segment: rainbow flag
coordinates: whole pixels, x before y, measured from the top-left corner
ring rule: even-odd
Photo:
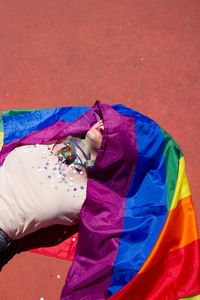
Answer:
[[[185,161],[180,147],[176,144],[171,136],[152,120],[131,109],[119,104],[110,106],[100,101],[96,101],[92,107],[69,107],[26,111],[3,111],[0,123],[0,135],[1,141],[0,164],[2,164],[9,152],[20,145],[42,143],[48,143],[65,137],[69,134],[73,136],[83,135],[94,124],[102,117],[104,124],[104,133],[102,143],[94,166],[88,178],[86,199],[82,207],[80,216],[81,220],[78,239],[72,265],[67,275],[66,282],[61,295],[62,300],[74,299],[97,300],[108,299],[113,300],[152,299],[200,299],[200,287],[200,243],[193,204],[185,170]],[[44,254],[55,255],[53,246],[49,251],[41,250]],[[65,249],[66,253],[73,246],[69,243]],[[59,245],[61,252],[64,247],[64,242]]]

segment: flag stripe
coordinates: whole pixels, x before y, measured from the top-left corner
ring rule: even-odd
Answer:
[[[198,234],[196,221],[195,214],[193,206],[191,197],[187,197],[180,200],[176,208],[170,211],[167,218],[166,222],[156,243],[149,256],[140,270],[139,273],[145,272],[149,269],[165,256],[168,253],[183,247],[188,244],[198,239]]]
[[[3,146],[4,133],[2,132],[0,132],[0,152]]]
[[[138,153],[138,161],[126,199],[124,218],[123,231],[120,238],[118,251],[113,268],[111,284],[107,294],[110,296],[118,291],[134,277],[143,265],[155,243],[161,231],[167,217],[168,210],[167,207],[167,196],[166,185],[164,151],[165,139],[159,126],[153,120],[145,120],[136,119],[135,124]],[[146,172],[146,170],[155,170],[155,172]],[[127,260],[123,259],[126,254]],[[159,180],[159,186],[157,183]]]
[[[200,294],[195,295],[190,297],[187,297],[179,299],[177,300],[200,300]]]
[[[200,267],[199,269],[200,262],[199,260],[200,244],[199,240],[191,243],[183,247],[169,253],[158,262],[152,268],[145,272],[136,275],[135,278],[116,294],[109,298],[109,300],[139,300],[143,299],[148,300],[173,299],[176,299],[200,293]]]
[[[170,210],[174,209],[177,205],[179,200],[183,198],[187,197],[191,195],[190,190],[185,171],[185,162],[184,157],[181,157],[179,161],[179,165],[178,172],[177,181],[175,190],[171,205]]]
[[[168,209],[169,211],[172,202],[177,182],[178,171],[179,161],[182,156],[183,156],[182,152],[180,148],[175,142],[171,136],[163,129],[161,127],[161,130],[165,138],[164,154],[165,160],[166,183],[167,191],[167,201]]]
[[[14,110],[5,110],[1,112],[2,116],[8,116],[18,114],[22,114],[32,111],[37,111],[37,109],[12,109]],[[38,110],[42,110],[40,109],[38,109]]]
[[[2,117],[4,124],[4,144],[7,144],[13,141],[24,137],[34,131],[38,131],[43,129],[55,123],[59,120],[67,122],[72,122],[78,118],[83,114],[91,108],[89,107],[64,107],[62,108],[52,108],[36,110],[30,111],[25,113],[21,113],[7,114],[4,117],[4,112],[2,112]],[[12,124],[16,124],[13,128]]]
[[[0,119],[0,152],[3,145],[4,132],[2,131],[4,131],[3,128],[3,121],[1,116]]]

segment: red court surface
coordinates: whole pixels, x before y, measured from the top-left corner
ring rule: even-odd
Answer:
[[[199,104],[200,94],[200,41],[199,37],[200,27],[200,2],[196,0],[164,0],[147,1],[135,0],[87,0],[83,1],[77,0],[72,1],[64,0],[28,0],[1,0],[0,5],[0,110],[11,109],[19,109],[42,108],[66,106],[92,106],[97,99],[107,103],[111,105],[121,103],[146,115],[153,119],[169,133],[182,148],[186,162],[186,169],[200,228],[199,182],[200,178],[200,142],[199,138],[200,122]],[[15,255],[5,266],[0,274],[0,300],[40,300],[55,300],[59,299],[66,275],[71,262],[27,252]]]

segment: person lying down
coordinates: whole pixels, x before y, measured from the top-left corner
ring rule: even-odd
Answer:
[[[104,125],[102,119],[90,128],[87,132],[84,139],[77,137],[68,136],[64,141],[48,145],[32,145],[22,146],[15,149],[8,155],[2,167],[0,167],[0,205],[1,209],[0,220],[0,252],[6,250],[14,240],[18,239],[39,229],[57,224],[69,225],[74,225],[79,223],[79,213],[86,197],[87,175],[90,169],[94,166],[96,157],[101,145],[103,135]]]

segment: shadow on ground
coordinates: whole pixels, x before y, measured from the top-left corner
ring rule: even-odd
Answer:
[[[8,263],[15,255],[21,252],[30,250],[42,247],[50,247],[54,246],[58,244],[79,231],[79,223],[78,225],[70,226],[56,225],[46,228],[38,230],[38,231],[17,240],[14,240],[11,244],[8,249],[0,254],[0,272],[2,268],[2,267]]]

